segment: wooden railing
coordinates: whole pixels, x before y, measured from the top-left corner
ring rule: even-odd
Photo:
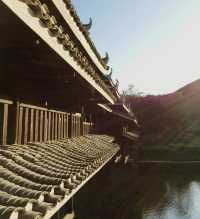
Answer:
[[[83,133],[81,134],[86,135],[92,132],[93,130],[94,132],[94,123],[84,121],[83,124],[83,129],[82,127]]]
[[[15,144],[27,144],[27,142],[39,142],[54,141],[66,138],[68,137],[68,117],[69,113],[53,110],[49,110],[46,108],[39,107],[31,105],[20,103],[18,103],[17,106],[16,125]]]
[[[9,105],[12,105],[13,103],[13,102],[8,100],[0,99],[0,145],[5,145],[7,144],[8,132],[8,127],[9,111]]]
[[[79,113],[74,113],[76,114],[71,114],[71,126],[70,137],[77,137],[81,136],[81,114]]]
[[[7,141],[9,138],[9,144],[26,144],[29,142],[44,142],[57,141],[62,139],[78,137],[82,135],[86,135],[90,133],[93,129],[94,124],[86,121],[82,122],[82,118],[80,113],[69,113],[36,106],[18,102],[14,103],[11,101],[0,99],[0,145],[5,145],[8,143]]]
[[[135,130],[130,130],[125,127],[123,127],[122,134],[123,136],[128,138],[132,140],[135,140],[139,138],[139,132]]]

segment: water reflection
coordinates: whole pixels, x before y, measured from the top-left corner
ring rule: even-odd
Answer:
[[[177,170],[169,171],[165,171],[165,169],[155,170],[151,168],[145,171],[138,171],[136,175],[130,168],[126,170],[119,168],[114,168],[108,167],[104,172],[99,175],[80,192],[75,199],[76,219],[200,219],[200,175],[198,172],[188,171],[175,171]]]

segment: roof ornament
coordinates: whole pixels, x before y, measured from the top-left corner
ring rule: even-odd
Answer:
[[[107,52],[106,53],[106,54],[104,58],[101,59],[103,60],[105,64],[107,64],[109,60],[109,56]]]
[[[118,79],[116,79],[116,80],[115,87],[118,91],[119,83]]]
[[[111,67],[111,70],[109,74],[107,75],[106,76],[107,79],[112,80],[112,77],[111,77],[113,73],[113,69]]]
[[[88,31],[91,29],[92,25],[92,19],[91,16],[88,24],[83,24],[83,27]]]
[[[39,13],[40,9],[40,8],[42,4],[40,1],[41,0],[25,0],[23,1],[27,4],[34,14],[35,14]]]

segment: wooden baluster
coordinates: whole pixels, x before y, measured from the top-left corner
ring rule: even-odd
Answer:
[[[69,136],[69,114],[67,114],[66,117],[66,138],[70,137]]]
[[[76,116],[76,137],[78,137],[78,116]]]
[[[19,130],[18,135],[18,144],[22,144],[22,136],[23,126],[22,128],[23,124],[22,125],[23,121],[23,107],[20,107],[19,118],[19,128],[18,132]]]
[[[24,129],[24,144],[27,144],[28,138],[28,121],[29,113],[29,109],[27,106],[25,109],[25,114]]]
[[[70,128],[69,126],[70,132],[70,137],[73,137],[73,117],[71,113],[70,118]]]
[[[78,136],[80,136],[80,116],[78,119]]]
[[[47,141],[51,141],[51,124],[52,126],[51,122],[52,123],[51,119],[52,120],[51,116],[51,112],[48,112],[48,134]]]
[[[59,112],[58,117],[58,140],[62,139],[61,138],[61,115]]]
[[[79,126],[80,124],[79,117],[77,117],[77,135],[79,138]]]
[[[58,115],[59,114],[55,113],[55,131],[54,129],[55,133],[55,140],[59,139],[58,138]]]
[[[30,112],[30,136],[29,141],[32,142],[33,142],[33,136],[34,122],[34,109],[31,109]]]
[[[39,130],[39,110],[36,109],[35,114],[35,142],[38,142]]]
[[[64,134],[63,132],[63,138],[66,139],[66,116],[68,115],[64,114],[63,117],[63,130]]]
[[[71,113],[70,118],[70,128],[69,126],[70,132],[70,137],[73,137],[73,115]]]
[[[39,141],[42,142],[43,140],[43,135],[44,131],[43,126],[43,110],[41,110],[40,113],[40,132]]]
[[[85,123],[83,121],[83,135],[85,135]]]
[[[62,121],[62,114],[60,114],[60,139],[62,139],[63,126]]]
[[[20,104],[18,101],[16,104],[16,111],[15,126],[15,144],[18,144],[19,132],[19,122],[20,108]]]
[[[46,109],[44,112],[44,142],[48,141],[47,140],[48,130],[48,122],[47,113],[48,113]]]
[[[7,138],[8,124],[8,104],[4,104],[3,111],[3,125],[2,129],[3,127],[2,134],[2,145],[6,145],[7,143]]]
[[[77,119],[75,115],[74,116],[74,125],[75,123],[74,128],[75,128],[74,131],[74,137],[77,137],[77,132],[76,134],[77,128],[77,120],[75,119]]]
[[[65,117],[65,114],[62,114],[62,139],[66,138],[65,137],[65,119],[64,121]]]
[[[75,127],[76,129],[75,124],[75,115],[73,115],[73,137],[75,137]]]
[[[52,130],[51,128],[52,132],[52,135],[51,136],[52,140],[55,140],[55,114],[56,113],[52,112]]]

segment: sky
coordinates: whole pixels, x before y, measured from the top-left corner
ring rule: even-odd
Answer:
[[[129,84],[133,84],[137,90],[146,94],[165,94],[170,93],[195,80],[200,78],[200,0],[73,0],[73,3],[83,23],[88,23],[90,16],[94,22],[90,31],[90,35],[101,55],[104,56],[106,51],[109,53],[110,59],[108,65],[113,68],[113,80],[118,79],[120,83],[120,90],[126,90]]]

